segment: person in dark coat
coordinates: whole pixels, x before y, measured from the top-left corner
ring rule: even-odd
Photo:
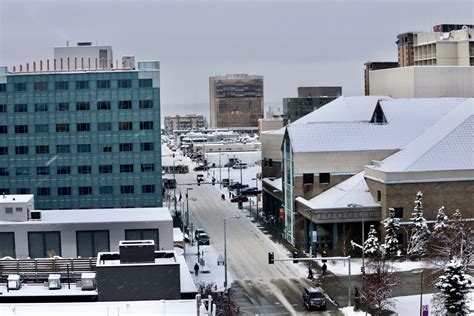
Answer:
[[[325,275],[327,270],[327,266],[326,263],[323,263],[322,267],[322,271],[323,275]]]
[[[221,198],[224,202],[225,198],[225,195],[223,194],[221,194]]]
[[[195,274],[197,277],[199,270],[199,266],[197,262],[194,267]]]

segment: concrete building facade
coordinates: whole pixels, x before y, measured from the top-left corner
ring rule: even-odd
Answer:
[[[399,64],[400,63],[394,62],[367,62],[363,65],[365,65],[364,76],[365,90],[365,94],[366,96],[370,95],[370,72],[376,70],[395,68],[397,68]]]
[[[264,97],[263,76],[240,74],[222,76],[214,76],[209,78],[210,100],[210,128],[235,127],[258,127],[258,119],[263,118],[264,110]]]
[[[17,72],[8,72],[6,67],[0,68],[0,192],[12,194],[36,194],[36,208],[43,209],[63,209],[162,206],[160,119],[160,79],[159,62],[138,62],[138,69],[62,69],[50,67],[42,70]]]
[[[182,116],[178,115],[174,116],[166,116],[164,120],[164,125],[165,131],[168,135],[172,135],[174,130],[194,130],[207,128],[207,124],[206,119],[203,115],[191,114]]]

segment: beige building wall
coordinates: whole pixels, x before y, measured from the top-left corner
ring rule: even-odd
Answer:
[[[386,95],[395,98],[428,98],[451,97],[474,97],[474,67],[454,66],[414,66],[412,67],[405,67],[371,71],[369,76],[370,84],[370,95]]]

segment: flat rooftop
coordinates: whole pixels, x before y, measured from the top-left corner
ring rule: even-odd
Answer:
[[[0,193],[0,204],[5,203],[26,203],[30,201],[30,200],[34,198],[34,195],[30,194],[9,195],[3,195],[1,191]]]
[[[4,221],[0,221],[0,225],[4,224],[15,225],[61,224],[80,223],[98,223],[137,222],[160,221],[172,221],[172,218],[169,209],[164,207],[158,207],[154,208],[121,208],[99,209],[62,210],[41,210],[41,220],[33,220],[20,222]]]

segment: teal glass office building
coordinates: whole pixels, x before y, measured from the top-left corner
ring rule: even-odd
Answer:
[[[35,206],[40,209],[64,209],[162,206],[160,102],[160,91],[158,62],[138,62],[138,70],[100,70],[65,72],[8,73],[6,67],[0,67],[0,194],[35,194]]]

